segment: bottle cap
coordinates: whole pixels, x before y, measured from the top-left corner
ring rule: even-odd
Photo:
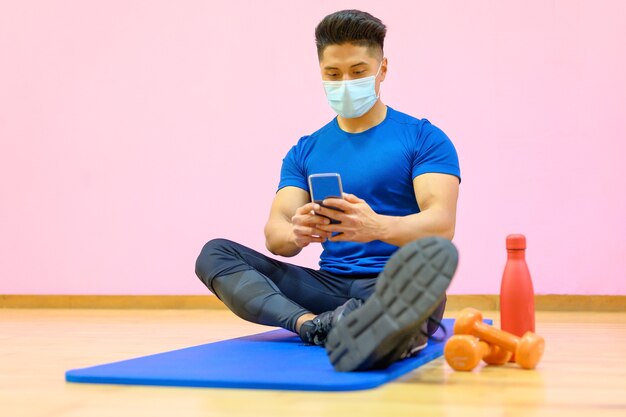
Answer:
[[[506,244],[507,250],[522,250],[526,249],[526,239],[524,235],[520,234],[512,234],[507,236],[506,240]]]

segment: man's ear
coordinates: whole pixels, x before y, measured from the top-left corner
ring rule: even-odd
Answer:
[[[387,67],[388,61],[386,57],[384,57],[382,61],[382,63],[380,79],[381,83],[385,79],[387,71]]]

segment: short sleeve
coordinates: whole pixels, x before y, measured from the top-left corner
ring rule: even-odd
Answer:
[[[459,161],[456,150],[452,142],[443,131],[426,121],[419,133],[419,137],[416,143],[416,149],[414,155],[412,167],[412,178],[427,173],[441,173],[453,175],[461,181]]]
[[[309,190],[306,177],[306,173],[303,167],[303,162],[300,157],[299,147],[297,145],[292,147],[283,160],[281,169],[279,185],[278,186],[277,191],[288,186],[294,186],[303,189],[308,192]]]

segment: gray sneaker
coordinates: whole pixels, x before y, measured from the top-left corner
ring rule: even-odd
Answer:
[[[299,330],[299,335],[304,343],[324,346],[328,334],[335,325],[349,314],[361,306],[363,303],[360,299],[352,298],[332,311],[322,313],[315,318],[307,321],[302,324]]]
[[[419,337],[424,324],[442,300],[456,270],[458,259],[458,252],[449,240],[436,237],[429,237],[409,243],[398,250],[388,261],[376,284],[375,292],[358,310],[334,326],[328,335],[325,347],[330,360],[337,371],[358,371],[370,369],[383,368],[404,357],[414,348],[418,348],[426,343],[426,337]]]

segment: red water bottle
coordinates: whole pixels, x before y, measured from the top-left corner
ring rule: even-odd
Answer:
[[[520,337],[527,331],[535,332],[535,318],[534,291],[528,267],[525,259],[526,239],[524,235],[518,234],[508,235],[506,240],[507,252],[507,260],[502,279],[500,294],[501,329]]]

